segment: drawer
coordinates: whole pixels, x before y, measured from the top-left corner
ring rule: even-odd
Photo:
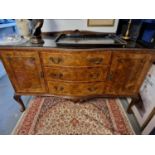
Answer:
[[[53,80],[57,80],[74,81],[105,81],[105,80],[107,76],[108,68],[109,67],[105,65],[101,67],[83,67],[79,68],[69,67],[44,67],[45,76],[47,81]]]
[[[48,80],[48,85],[49,91],[51,94],[58,95],[75,96],[83,96],[96,95],[100,95],[104,93],[104,89],[105,83],[101,82],[83,83],[79,83],[75,84],[77,83],[65,82],[49,81]]]
[[[41,52],[41,56],[43,63],[44,66],[90,66],[101,65],[105,65],[109,64],[111,56],[111,53],[109,52],[84,52],[86,51],[80,52],[69,52],[65,51],[67,52],[60,52],[56,53],[52,52]]]

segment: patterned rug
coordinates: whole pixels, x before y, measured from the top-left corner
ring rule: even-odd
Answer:
[[[23,135],[118,135],[135,134],[129,122],[121,104],[119,99],[113,100],[115,99],[104,99],[102,98],[94,99],[81,103],[75,103],[71,101],[56,97],[36,97],[30,101],[29,107],[27,109],[23,114],[12,134]]]

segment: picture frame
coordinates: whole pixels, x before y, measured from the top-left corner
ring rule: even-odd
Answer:
[[[140,92],[139,92],[142,99],[143,105],[141,108],[138,108],[138,107],[134,105],[132,108],[133,113],[135,116],[139,125],[140,125],[141,129],[144,129],[145,127],[151,119],[155,114],[155,98],[154,94],[155,88],[155,65],[152,65],[152,66],[147,74],[147,75],[140,89]],[[132,100],[128,99],[128,103],[132,102],[130,101]]]
[[[90,27],[108,27],[106,26],[110,27],[114,26],[115,20],[113,19],[88,19],[87,22],[87,26]]]
[[[155,115],[154,115],[147,125],[142,132],[142,135],[149,135],[155,128]]]

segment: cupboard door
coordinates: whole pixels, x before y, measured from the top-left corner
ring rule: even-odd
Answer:
[[[118,53],[113,53],[111,68],[108,77],[109,85],[107,88],[108,93],[116,95],[134,95],[134,94],[139,92],[140,87],[151,65],[150,60],[151,60],[150,56],[146,54],[134,53],[126,53],[120,52]]]
[[[45,92],[45,86],[42,69],[41,67],[40,60],[39,56],[37,52],[23,51],[17,51],[13,52],[4,52],[2,55],[2,56],[6,70],[14,87],[16,91],[17,92],[28,93],[32,93]]]

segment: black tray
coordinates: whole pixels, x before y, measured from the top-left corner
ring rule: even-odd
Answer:
[[[61,34],[57,37],[55,41],[57,45],[57,46],[62,47],[75,47],[79,48],[84,47],[95,47],[93,48],[102,47],[112,47],[110,48],[117,47],[126,47],[126,42],[117,36],[113,34],[98,34],[100,33],[94,34],[86,34],[76,33],[72,33],[70,34]]]

